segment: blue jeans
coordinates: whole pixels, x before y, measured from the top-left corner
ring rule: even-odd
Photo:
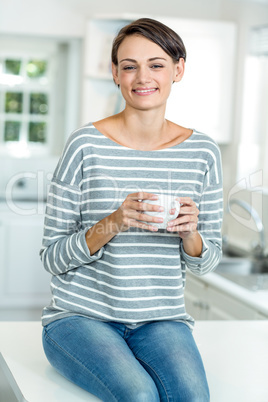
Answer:
[[[172,321],[163,321],[149,323],[134,329],[130,329],[122,324],[110,322],[103,322],[80,316],[73,316],[52,322],[43,329],[43,347],[48,360],[54,368],[66,378],[98,397],[103,401],[140,402],[170,401],[197,402],[209,401],[209,391],[202,360],[190,330],[186,324]]]

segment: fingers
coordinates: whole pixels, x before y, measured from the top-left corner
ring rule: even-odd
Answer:
[[[159,218],[154,216],[151,216],[141,212],[135,211],[131,211],[128,213],[128,217],[134,219],[139,220],[137,221],[142,221],[154,223],[161,223],[163,222],[163,218]]]
[[[145,213],[146,211],[157,212],[165,210],[162,206],[158,205],[149,204],[143,201],[150,200],[157,200],[158,196],[154,194],[145,192],[139,192],[137,193],[129,194],[125,200],[122,204],[120,208],[121,214],[121,219],[124,227],[136,227],[152,231],[156,231],[158,230],[157,226],[150,225],[150,223],[163,223],[163,218],[158,218],[154,216],[150,216]]]
[[[158,197],[150,193],[136,193],[133,197],[133,194],[129,195],[123,204],[125,203],[126,208],[129,210],[129,217],[140,220],[151,222],[161,222],[164,220],[161,218],[156,218],[145,214],[146,211],[155,212],[160,212],[165,211],[163,207],[159,205],[149,204],[145,202],[141,201],[141,196],[143,197],[142,200],[152,199],[157,201]]]
[[[143,211],[160,212],[164,211],[164,209],[163,207],[159,205],[149,204],[145,202],[134,201],[130,201],[129,204],[130,207],[134,210],[134,209],[137,211]]]
[[[180,197],[179,200],[181,204],[180,212],[178,217],[169,222],[168,225],[167,230],[173,232],[189,233],[189,234],[196,230],[197,228],[198,219],[199,211],[194,201],[189,197]]]
[[[180,197],[180,201],[181,205],[180,209],[179,216],[184,215],[194,215],[197,217],[199,214],[199,210],[196,206],[195,202],[189,197]]]
[[[168,225],[167,229],[168,231],[172,231],[185,232],[183,231],[190,232],[195,231],[197,227],[198,220],[196,216],[192,216],[186,215],[169,222]]]
[[[142,200],[150,199],[153,200],[157,200],[158,198],[159,197],[155,194],[146,192],[136,192],[138,193],[133,193],[128,195],[127,198],[131,198],[131,199],[139,201],[139,200],[143,201]]]
[[[180,197],[179,199],[181,204],[180,213],[181,214],[194,214],[198,213],[199,215],[199,210],[198,210],[194,201],[189,197]]]
[[[179,200],[181,204],[192,205],[196,203],[189,197],[178,197],[178,201]]]
[[[131,218],[141,221],[151,222],[156,223],[161,223],[163,222],[163,218],[155,217],[156,216],[147,215],[146,212],[159,212],[164,210],[164,208],[160,206],[149,204],[142,202],[135,202],[131,201],[129,204],[128,216]]]
[[[130,218],[126,220],[126,225],[127,223],[129,227],[136,227],[138,228],[147,230],[155,232],[156,231],[158,231],[158,227],[156,226],[151,225],[141,222],[140,222],[135,219],[130,219]]]

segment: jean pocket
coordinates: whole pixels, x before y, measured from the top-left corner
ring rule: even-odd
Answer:
[[[49,334],[53,333],[57,331],[61,331],[59,332],[64,333],[67,331],[71,329],[74,330],[74,327],[72,323],[79,317],[77,316],[69,316],[71,317],[67,317],[56,320],[48,324],[44,327],[45,331],[45,333]]]

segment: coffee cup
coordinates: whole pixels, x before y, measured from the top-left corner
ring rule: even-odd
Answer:
[[[172,195],[160,194],[155,194],[159,197],[158,198],[157,200],[144,200],[143,202],[150,204],[162,206],[164,209],[164,211],[145,211],[144,213],[150,216],[158,217],[159,218],[163,218],[163,222],[159,223],[155,222],[149,223],[151,224],[158,227],[158,229],[166,229],[167,227],[168,222],[174,219],[178,216],[180,209],[180,203],[178,199],[178,197]],[[171,215],[170,211],[171,209],[175,209],[175,213]]]

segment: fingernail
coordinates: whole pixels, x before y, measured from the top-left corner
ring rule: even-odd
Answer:
[[[164,211],[164,207],[160,207],[159,206],[158,211],[163,212]]]

